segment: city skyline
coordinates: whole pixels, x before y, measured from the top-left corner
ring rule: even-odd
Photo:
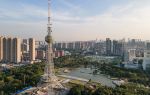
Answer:
[[[149,11],[150,9],[150,5],[149,7],[150,1],[148,0],[120,0],[122,1],[116,0],[95,0],[94,2],[90,0],[85,0],[87,1],[83,3],[83,1],[79,0],[73,1],[75,0],[52,0],[52,23],[54,40],[57,41],[68,41],[83,40],[104,39],[108,37],[113,38],[111,39],[131,38],[135,38],[139,39],[150,40],[149,38],[150,32],[149,34],[150,28],[149,26],[150,22],[150,15]],[[0,15],[0,21],[1,29],[0,27],[1,35],[3,36],[7,35],[8,36],[15,36],[25,38],[33,37],[37,39],[38,40],[43,40],[45,34],[46,36],[46,27],[45,23],[47,23],[47,3],[40,0],[38,2],[35,0],[29,1],[31,0],[12,0],[14,1],[9,0],[3,1],[1,0],[0,3],[1,8],[0,9],[1,14]]]

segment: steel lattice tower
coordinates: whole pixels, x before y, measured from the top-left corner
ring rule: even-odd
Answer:
[[[42,83],[46,84],[48,95],[58,95],[54,89],[62,89],[63,87],[60,83],[55,75],[54,66],[53,58],[53,54],[52,43],[53,45],[52,37],[51,32],[52,34],[51,21],[50,12],[50,8],[51,0],[48,0],[48,18],[47,31],[48,33],[46,37],[45,38],[45,42],[46,40],[48,47],[47,45],[46,56],[47,54],[46,59],[46,64],[44,74],[41,81],[42,81]]]

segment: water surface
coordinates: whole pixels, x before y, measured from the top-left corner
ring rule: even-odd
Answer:
[[[95,69],[85,68],[82,67],[80,68],[75,69],[68,73],[63,73],[63,74],[76,77],[87,79],[89,80],[90,79],[93,81],[101,83],[103,85],[105,85],[109,87],[115,87],[115,86],[112,82],[112,80],[105,75],[101,74],[97,75],[93,75],[93,70]]]

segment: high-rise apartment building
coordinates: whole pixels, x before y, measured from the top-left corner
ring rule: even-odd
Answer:
[[[29,40],[29,58],[30,56],[29,60],[31,61],[34,61],[35,59],[35,39],[31,38]]]
[[[21,50],[23,53],[28,51],[28,40],[27,39],[23,39],[22,42],[21,46]]]
[[[7,38],[5,36],[3,39],[3,60],[1,61],[6,62],[8,61],[7,54],[8,50],[7,52]]]
[[[64,42],[62,44],[62,49],[67,49],[67,44],[68,43]]]
[[[74,49],[75,47],[75,43],[73,42],[69,42],[67,47],[70,49]]]
[[[112,48],[112,43],[110,39],[111,38],[106,38],[106,55],[109,56],[111,55],[111,51],[112,49],[111,46]]]
[[[148,42],[146,46],[148,51],[149,49],[150,51],[150,42]]]
[[[103,47],[105,47],[105,43],[102,41],[100,42],[96,42],[94,47],[94,51],[99,55],[104,55],[105,48]]]
[[[36,53],[35,50],[35,39],[31,38],[29,40],[27,39],[23,39],[21,43],[21,39],[17,38],[9,37],[1,37],[0,35],[0,62],[9,63],[18,63],[22,61],[28,61],[28,60],[32,62],[35,60]]]
[[[113,40],[113,51],[112,52],[114,56],[123,56],[124,50],[124,46],[123,42],[118,42],[120,41]]]
[[[147,48],[144,53],[143,68],[145,70],[150,70],[150,43],[147,43]]]
[[[13,46],[12,47],[12,61],[13,63],[17,63],[21,62],[21,43],[19,38],[14,38],[12,42]]]
[[[2,60],[3,62],[8,63],[13,63],[11,62],[16,63],[22,62],[21,61],[21,44],[19,39],[17,38],[12,38],[10,37],[6,38],[8,37],[4,37],[0,40],[2,40],[2,43],[0,48],[2,48],[0,49],[4,51],[1,52],[3,57]]]
[[[113,54],[113,55],[117,55],[118,54],[117,50],[118,52],[117,47],[118,41],[114,40],[113,41],[113,52],[112,50]]]
[[[78,49],[76,50],[81,49],[81,42],[80,41],[76,41],[75,44],[75,49]]]
[[[13,58],[12,54],[12,50],[13,44],[12,45],[13,38],[9,37],[8,39],[7,37],[7,58],[8,62],[12,62],[12,58]]]
[[[36,58],[42,60],[46,58],[46,54],[44,50],[36,50]]]
[[[4,60],[3,59],[3,37],[0,37],[0,61]]]

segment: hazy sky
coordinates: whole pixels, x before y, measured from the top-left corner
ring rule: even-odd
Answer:
[[[52,27],[54,40],[59,41],[83,40],[104,39],[107,37],[114,39],[127,38],[134,38],[145,39],[150,40],[150,0],[52,0]],[[26,38],[31,37],[35,37],[36,39],[43,40],[46,34],[47,20],[47,0],[0,0],[0,35],[7,36],[14,36]]]

